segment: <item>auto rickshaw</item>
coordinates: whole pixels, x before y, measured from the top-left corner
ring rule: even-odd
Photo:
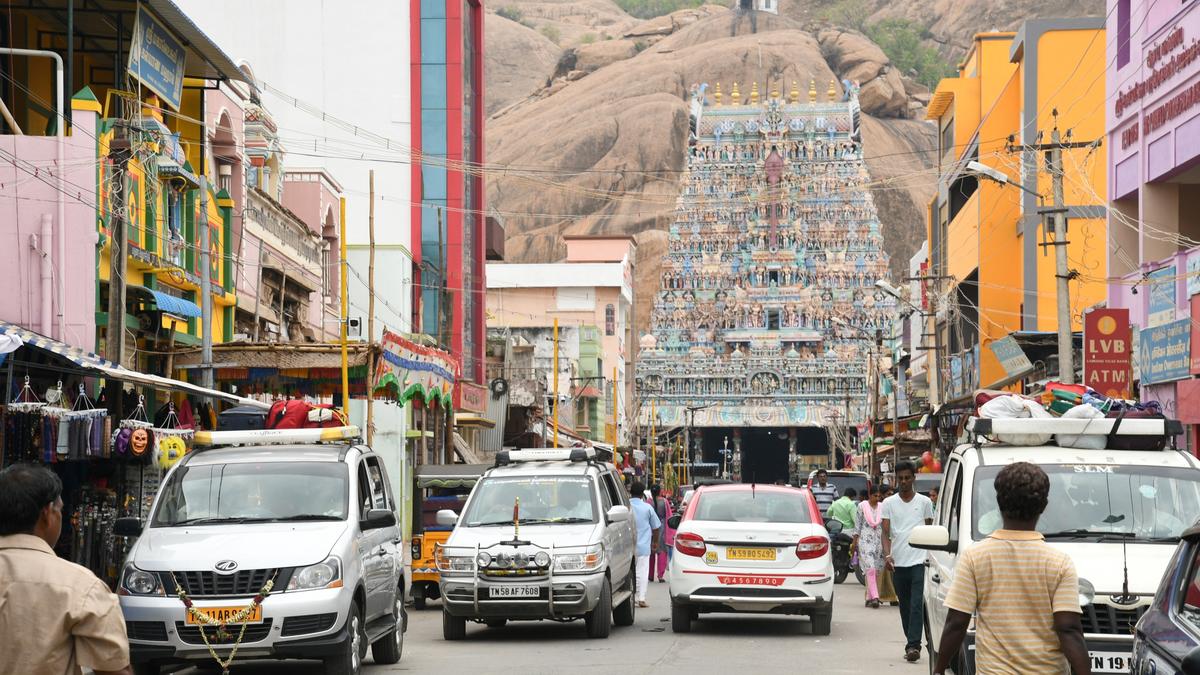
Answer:
[[[436,518],[437,512],[442,509],[450,509],[460,513],[469,494],[483,472],[491,466],[487,464],[447,464],[417,466],[414,517],[412,543],[412,594],[414,609],[425,609],[427,599],[438,599],[440,578],[435,561],[436,546],[445,543],[453,527],[438,525]]]

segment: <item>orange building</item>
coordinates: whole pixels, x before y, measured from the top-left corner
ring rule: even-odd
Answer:
[[[1053,223],[1047,209],[1053,202],[1053,184],[1043,154],[1026,146],[1048,142],[1056,122],[1065,140],[1084,141],[1104,136],[1105,46],[1103,18],[1027,20],[1017,32],[977,33],[955,77],[941,80],[933,95],[926,118],[937,123],[939,132],[938,193],[929,206],[927,228],[931,267],[923,291],[938,304],[927,330],[941,368],[937,384],[931,381],[931,401],[934,405],[966,401],[977,387],[1006,387],[1026,378],[1035,380],[1056,373],[1056,285],[1054,248],[1042,245],[1052,239]],[[1068,265],[1076,273],[1069,285],[1073,329],[1081,331],[1083,310],[1104,301],[1106,290],[1106,159],[1104,146],[1064,150],[1064,200],[1068,222]],[[994,350],[1018,358],[1001,362]],[[1022,350],[1033,368],[1020,365]],[[1012,337],[993,349],[993,342]]]

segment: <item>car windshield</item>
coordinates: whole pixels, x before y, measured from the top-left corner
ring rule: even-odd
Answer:
[[[1058,465],[1041,465],[1050,478],[1048,506],[1038,522],[1037,529],[1051,541],[1090,539],[1133,539],[1170,542],[1178,539],[1188,525],[1195,522],[1200,514],[1200,472],[1184,468],[1123,465],[1062,464]],[[976,540],[982,539],[1001,527],[1002,522],[996,500],[994,480],[1002,466],[980,467],[975,476],[973,512],[976,516],[973,535]]]
[[[467,527],[491,526],[510,524],[517,518],[523,523],[596,523],[597,515],[591,479],[585,476],[548,476],[487,477],[478,482],[459,523]]]
[[[256,521],[313,520],[345,520],[348,510],[348,478],[345,464],[330,462],[263,462],[184,466],[174,472],[162,490],[152,526],[168,526]]]
[[[777,523],[812,523],[808,504],[803,494],[799,492],[787,492],[768,490],[732,490],[726,491],[706,492],[702,491],[698,494],[693,519],[707,521]]]

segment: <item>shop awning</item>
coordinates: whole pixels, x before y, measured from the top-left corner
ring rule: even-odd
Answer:
[[[201,308],[194,302],[173,296],[164,292],[140,286],[131,285],[127,289],[141,294],[153,302],[158,310],[174,315],[186,318],[198,318],[202,316]]]
[[[491,429],[496,427],[496,422],[480,415],[461,413],[456,413],[454,419],[455,425],[460,426],[467,427],[471,426],[480,427]]]
[[[492,466],[487,464],[452,464],[448,465],[419,465],[416,470],[417,486],[423,488],[435,487],[440,488],[458,488],[469,487],[475,484],[484,471]]]
[[[0,335],[14,335],[20,338],[26,346],[53,354],[70,362],[83,371],[97,376],[140,385],[159,390],[176,391],[203,397],[223,400],[240,405],[249,405],[269,410],[269,404],[173,379],[131,370],[86,351],[49,338],[12,324],[0,322]]]

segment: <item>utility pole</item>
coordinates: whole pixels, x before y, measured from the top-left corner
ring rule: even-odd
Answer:
[[[375,253],[374,216],[375,211],[374,198],[375,194],[374,185],[374,170],[369,171],[369,257],[368,280],[368,346],[375,345],[374,324],[375,296],[374,281]],[[366,403],[366,438],[368,445],[372,444],[374,427],[373,420],[373,394],[369,386],[370,375],[374,370],[374,362],[373,349],[368,349],[368,387]]]
[[[1058,333],[1059,379],[1064,384],[1074,384],[1075,376],[1073,353],[1073,333],[1069,297],[1069,282],[1072,276],[1068,269],[1065,212],[1063,189],[1063,173],[1061,139],[1057,123],[1051,134],[1052,146],[1047,157],[1053,185],[1053,207],[1056,268],[1056,296]]]
[[[559,325],[558,320],[556,317],[553,322],[553,357],[552,366],[553,368],[552,397],[553,448],[558,448],[559,425],[558,412],[559,384]]]
[[[348,343],[348,269],[346,233],[347,229],[345,213],[346,209],[346,197],[339,198],[340,209],[339,232],[340,303],[341,378],[342,388],[342,413],[348,417],[349,413]],[[372,369],[366,376],[366,387],[368,396],[370,396],[372,379],[374,374]],[[262,241],[260,238],[260,279],[261,281],[261,251]],[[256,310],[256,343],[257,339],[258,322]]]
[[[126,201],[128,164],[130,155],[127,127],[123,134],[119,133],[113,138],[111,156],[115,161],[115,175],[110,226],[110,259],[105,358],[119,366],[124,364],[124,334],[126,291],[126,246],[128,229]],[[123,408],[121,404],[121,384],[110,377],[107,381],[106,396],[110,410],[117,419],[123,419]]]

